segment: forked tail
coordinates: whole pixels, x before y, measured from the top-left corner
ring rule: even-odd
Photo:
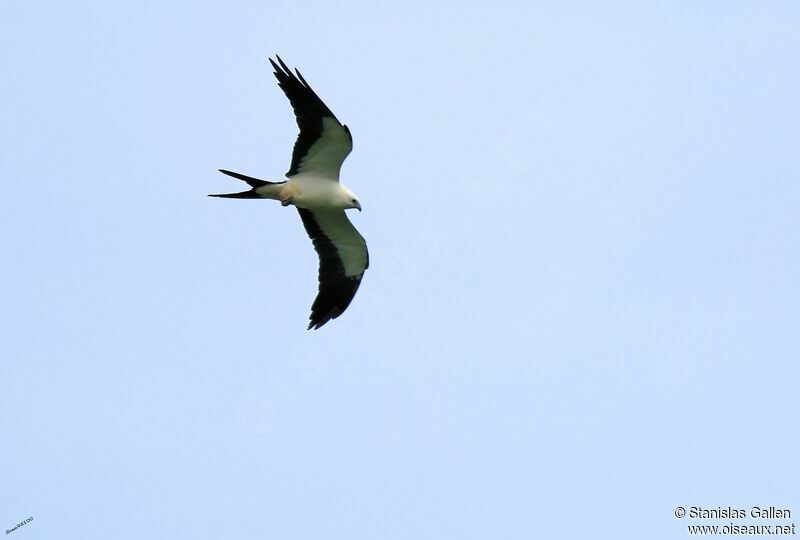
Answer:
[[[208,194],[212,197],[229,198],[260,199],[261,198],[277,198],[272,195],[269,189],[259,189],[268,186],[276,186],[284,184],[286,182],[272,182],[266,181],[223,169],[218,169],[222,173],[246,182],[252,189],[243,192],[223,194]]]

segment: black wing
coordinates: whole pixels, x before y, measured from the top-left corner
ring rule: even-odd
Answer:
[[[319,285],[318,294],[311,308],[309,329],[318,329],[330,320],[340,316],[350,304],[358,289],[363,275],[369,264],[368,250],[365,241],[346,216],[344,211],[311,211],[306,209],[298,208],[301,219],[319,257]]]
[[[289,177],[305,172],[314,172],[338,181],[341,165],[352,149],[352,139],[349,129],[340,123],[332,112],[309,86],[299,71],[295,70],[296,77],[277,54],[278,65],[270,58],[279,85],[289,99],[294,111],[300,132],[294,146],[291,166],[285,176]]]

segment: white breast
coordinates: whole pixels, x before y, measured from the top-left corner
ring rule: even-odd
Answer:
[[[287,181],[291,189],[294,194],[292,200],[295,206],[311,210],[318,209],[343,209],[344,191],[340,183],[329,178],[307,173],[302,173],[291,178]]]

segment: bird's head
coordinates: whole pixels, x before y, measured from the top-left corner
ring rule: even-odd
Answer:
[[[343,209],[349,209],[353,208],[357,209],[361,212],[361,206],[358,197],[351,191],[347,187],[342,186],[341,195],[341,201],[343,205]]]

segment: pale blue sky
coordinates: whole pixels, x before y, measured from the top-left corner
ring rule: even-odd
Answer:
[[[800,99],[798,69],[800,6],[794,2],[423,3],[179,2],[14,2],[0,9],[2,211],[0,221],[2,323],[0,327],[1,531],[33,515],[33,520],[9,539],[378,539],[683,538],[686,521],[672,517],[675,506],[777,506],[800,513],[797,419],[800,335]],[[304,330],[316,286],[316,258],[295,211],[270,202],[209,199],[204,195],[242,187],[215,170],[221,167],[278,180],[287,169],[296,128],[288,103],[276,84],[266,59],[276,52],[297,68],[353,133],[355,149],[343,168],[343,180],[360,196],[365,212],[350,217],[370,244],[371,266],[349,311],[316,333]]]

